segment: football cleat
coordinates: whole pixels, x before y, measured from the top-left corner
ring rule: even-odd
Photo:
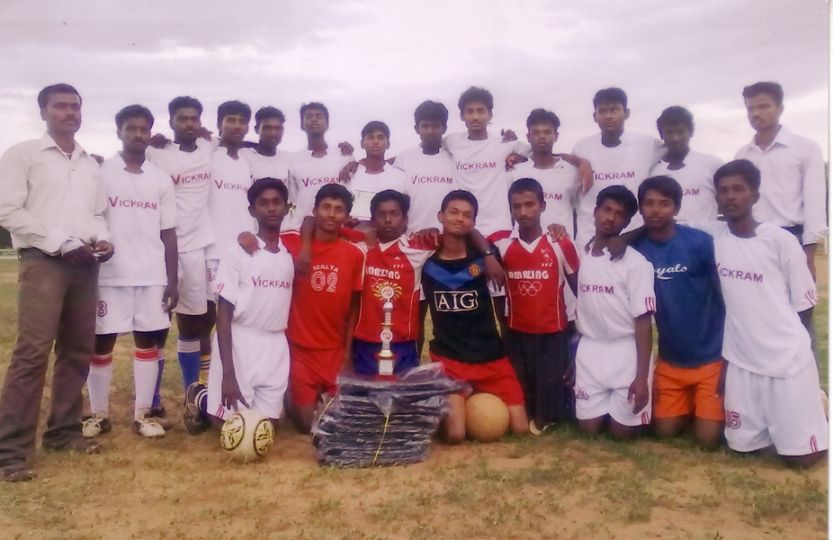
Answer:
[[[199,401],[207,391],[205,385],[198,382],[195,382],[190,384],[186,390],[186,395],[183,413],[183,424],[190,435],[198,435],[208,430],[210,426],[210,422],[206,415],[201,411],[198,405]]]
[[[100,416],[94,414],[83,419],[82,418],[81,431],[83,438],[94,438],[102,434],[109,433],[113,427],[108,417]]]
[[[145,415],[146,416],[134,420],[132,427],[134,432],[146,438],[159,438],[165,436],[165,429],[157,422],[155,418]]]

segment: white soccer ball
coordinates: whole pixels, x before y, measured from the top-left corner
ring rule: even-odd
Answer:
[[[252,461],[260,458],[267,454],[272,447],[274,435],[274,428],[271,420],[256,410],[246,409],[241,409],[226,420],[221,429],[220,436],[221,446],[236,460],[244,462]]]

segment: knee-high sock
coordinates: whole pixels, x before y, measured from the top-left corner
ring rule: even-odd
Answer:
[[[105,417],[109,417],[109,395],[113,371],[112,357],[112,353],[104,355],[93,355],[90,366],[87,382],[91,411],[95,415]]]
[[[211,354],[203,354],[200,356],[199,375],[199,382],[204,385],[208,385],[208,374],[211,361]]]
[[[153,396],[152,407],[161,407],[161,397],[160,393],[161,385],[163,378],[163,373],[165,362],[163,349],[158,349],[159,353],[158,362],[158,370],[156,382]]]
[[[177,356],[181,369],[184,388],[187,388],[192,383],[197,381],[199,377],[200,365],[200,343],[199,339],[191,340],[184,340],[180,338],[177,342]]]
[[[153,400],[154,391],[158,374],[158,369],[159,355],[158,351],[155,347],[147,349],[136,349],[134,353],[134,360],[133,365],[135,397],[134,414],[134,418],[138,419],[142,417],[150,410]]]

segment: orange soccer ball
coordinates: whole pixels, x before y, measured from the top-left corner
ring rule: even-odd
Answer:
[[[478,393],[471,396],[466,402],[466,432],[469,437],[480,442],[493,442],[499,440],[509,428],[510,420],[508,408],[500,398],[492,394],[486,393]]]

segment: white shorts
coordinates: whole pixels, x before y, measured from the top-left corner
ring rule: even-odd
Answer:
[[[207,285],[206,272],[205,249],[200,249],[178,253],[178,283],[179,301],[173,312],[188,315],[204,315],[207,311],[206,295]]]
[[[636,343],[633,336],[607,342],[596,341],[582,336],[579,342],[576,357],[576,417],[580,420],[592,419],[607,415],[620,424],[626,426],[649,425],[651,417],[651,402],[650,397],[651,373],[648,378],[649,400],[645,408],[637,413],[633,413],[633,402],[628,400],[629,389],[636,375],[637,365]]]
[[[729,448],[739,452],[750,452],[774,445],[778,454],[785,456],[803,456],[828,449],[828,424],[822,402],[817,368],[811,352],[808,348],[805,368],[789,378],[775,378],[757,374],[728,363],[725,386],[725,411],[726,417],[725,434]]]
[[[290,361],[289,348],[284,332],[272,332],[232,323],[232,351],[235,374],[240,391],[250,408],[258,411],[269,418],[279,419],[283,410],[284,396],[288,385]],[[223,370],[219,352],[218,338],[215,331],[212,342],[212,354],[208,380],[207,413],[222,419],[234,413],[233,409],[227,409],[222,406],[222,390]]]
[[[98,296],[95,334],[100,335],[125,333],[134,331],[148,332],[166,329],[170,327],[170,317],[163,307],[164,286],[119,286],[115,287],[107,286],[100,286],[98,290]]]
[[[219,265],[219,259],[206,259],[205,264],[205,271],[207,283],[206,284],[206,299],[211,302],[217,302],[216,297],[217,277]]]

